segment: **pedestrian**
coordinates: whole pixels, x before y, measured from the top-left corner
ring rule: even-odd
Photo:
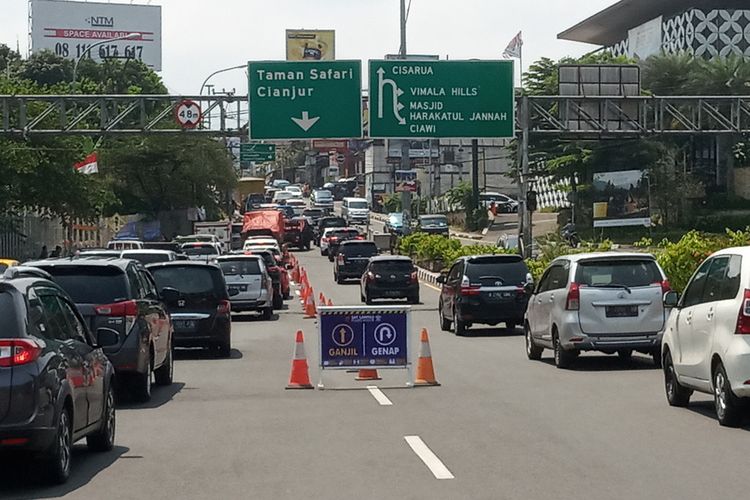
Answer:
[[[49,257],[52,258],[57,258],[61,257],[62,253],[62,247],[59,245],[57,245],[54,250],[50,253]]]
[[[47,259],[48,257],[48,250],[46,245],[43,245],[40,253],[38,258],[41,259]]]

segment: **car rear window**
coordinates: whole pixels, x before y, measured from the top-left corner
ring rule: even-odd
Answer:
[[[253,275],[260,274],[261,270],[259,262],[257,259],[238,259],[234,260],[223,260],[218,263],[224,275]]]
[[[619,259],[617,260],[600,260],[579,262],[575,281],[581,285],[594,287],[598,286],[619,285],[630,287],[648,286],[662,281],[662,276],[655,261],[650,259],[631,259],[625,260]]]
[[[260,256],[263,259],[264,263],[267,267],[272,267],[277,265],[277,264],[273,255],[269,252],[253,252],[251,251],[247,253]]]
[[[204,255],[216,255],[219,253],[217,248],[212,245],[207,245],[203,246],[187,246],[183,248],[183,252],[189,256]]]
[[[333,219],[324,219],[320,221],[321,228],[342,227],[346,225],[346,221],[342,218],[337,218]]]
[[[422,225],[447,225],[447,218],[444,216],[436,216],[434,217],[420,217]]]
[[[195,266],[169,266],[167,267],[158,267],[150,269],[159,289],[161,290],[167,287],[174,288],[184,294],[204,294],[213,292],[221,288],[221,280],[216,276],[220,270],[212,268]]]
[[[403,260],[381,260],[383,261],[372,262],[371,266],[372,272],[383,273],[387,272],[394,273],[401,273],[412,272],[414,268],[411,262]]]
[[[2,329],[0,329],[0,338],[10,338],[17,337],[18,333],[16,327],[17,323],[16,319],[16,311],[14,301],[10,293],[2,292],[0,295],[0,318],[2,318],[4,325]],[[6,266],[3,263],[2,266]]]
[[[147,253],[127,253],[123,254],[123,258],[137,260],[145,265],[150,264],[170,261],[169,254]]]
[[[341,230],[343,231],[336,230],[338,231],[334,231],[328,236],[331,236],[341,238],[351,238],[355,237],[359,235],[359,232],[356,230]]]
[[[495,285],[499,280],[504,285],[518,285],[526,283],[528,271],[527,267],[521,259],[509,259],[506,257],[491,258],[470,259],[466,268],[465,273],[471,283],[480,283],[484,285]]]
[[[320,190],[315,192],[317,198],[328,198],[332,197],[332,193],[330,191],[326,190]]]
[[[342,245],[340,252],[344,254],[347,257],[369,257],[374,256],[378,254],[377,246],[373,243],[369,242],[370,243],[362,243],[350,244]]]
[[[65,267],[51,266],[42,268],[53,276],[55,282],[61,286],[71,297],[76,304],[108,304],[129,299],[127,280],[124,270],[113,266],[77,266]]]
[[[352,209],[367,209],[368,205],[366,201],[351,201],[353,202],[349,202],[348,207]]]

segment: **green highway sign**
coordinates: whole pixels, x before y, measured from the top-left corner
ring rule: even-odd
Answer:
[[[361,97],[361,61],[270,61],[252,62],[248,63],[249,84],[250,138],[255,140],[266,139],[272,140],[295,139],[354,138],[362,136]]]
[[[276,158],[276,145],[272,144],[260,144],[244,143],[240,145],[240,161],[245,162],[255,162],[274,161]]]
[[[369,64],[370,96],[370,136],[374,138],[510,138],[514,136],[514,86],[512,61],[448,61],[370,60]]]

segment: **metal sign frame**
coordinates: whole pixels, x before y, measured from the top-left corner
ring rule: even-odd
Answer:
[[[322,306],[318,308],[318,319],[317,323],[318,343],[317,353],[318,357],[319,381],[317,385],[319,389],[326,389],[323,379],[324,371],[356,371],[360,369],[396,370],[406,370],[408,377],[404,387],[413,387],[413,348],[414,342],[411,324],[411,306],[393,305],[395,306]],[[323,344],[322,317],[328,313],[336,313],[343,316],[358,314],[366,315],[379,314],[404,314],[406,323],[406,363],[402,365],[375,365],[371,364],[336,366],[323,366]],[[365,389],[364,385],[358,388]]]

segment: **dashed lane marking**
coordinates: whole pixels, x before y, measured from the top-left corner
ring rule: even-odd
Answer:
[[[404,438],[414,452],[423,462],[433,474],[436,479],[454,479],[454,476],[434,453],[427,446],[419,436],[405,436]]]
[[[392,406],[393,404],[385,394],[376,386],[367,386],[367,388],[370,393],[376,400],[380,405],[385,406]]]

